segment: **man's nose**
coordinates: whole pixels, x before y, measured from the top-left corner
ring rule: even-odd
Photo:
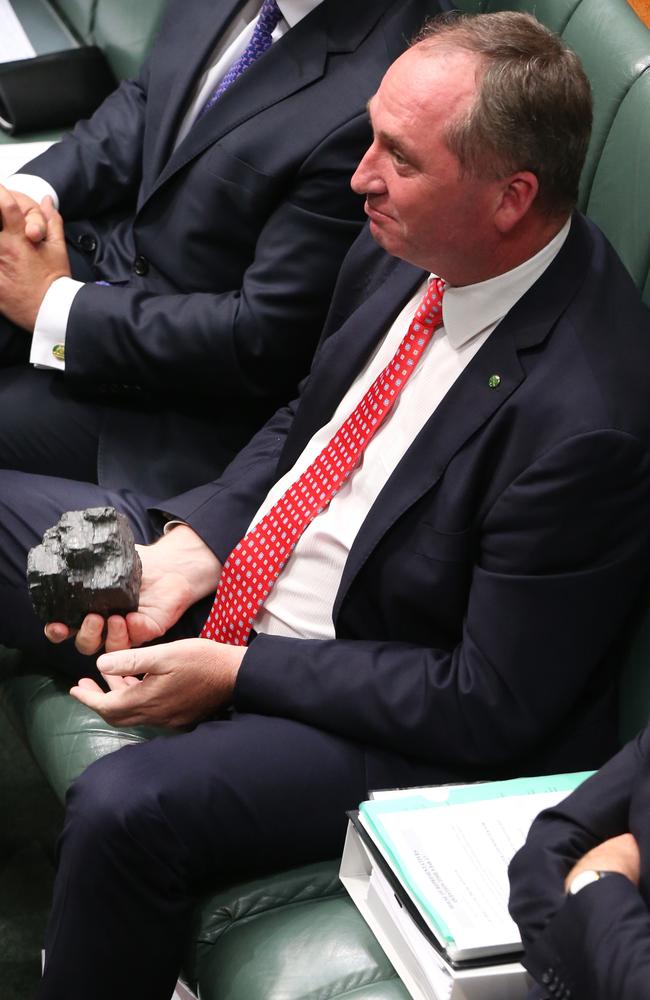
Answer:
[[[351,186],[354,192],[358,194],[364,194],[378,191],[383,185],[378,172],[378,159],[375,152],[374,143],[369,148],[364,155],[351,179]]]

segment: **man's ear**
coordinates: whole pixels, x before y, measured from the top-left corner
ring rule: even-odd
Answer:
[[[495,224],[499,232],[505,235],[511,231],[524,217],[530,209],[538,194],[539,185],[536,175],[529,171],[520,171],[507,178],[503,183],[494,218]]]

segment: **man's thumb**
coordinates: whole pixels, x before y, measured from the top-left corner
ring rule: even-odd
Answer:
[[[64,239],[63,222],[62,217],[55,208],[51,198],[48,196],[43,199],[41,204],[41,208],[44,217],[47,223],[47,237],[50,239]]]

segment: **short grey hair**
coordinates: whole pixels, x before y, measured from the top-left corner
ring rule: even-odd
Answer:
[[[530,15],[511,11],[475,15],[441,15],[427,22],[413,42],[423,48],[443,45],[451,50],[462,49],[480,55],[480,62],[477,99],[469,109],[449,122],[445,135],[448,147],[457,157],[464,172],[474,176],[505,177],[519,170],[528,170],[536,175],[539,187],[536,205],[549,216],[571,211],[577,201],[579,181],[591,132],[592,100],[590,83],[577,55],[555,34]]]

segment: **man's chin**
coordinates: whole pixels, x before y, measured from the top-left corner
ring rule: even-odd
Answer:
[[[391,239],[390,234],[382,224],[371,218],[369,221],[369,226],[371,234],[376,242],[385,250],[389,253],[395,256],[400,256],[397,252],[396,241]]]

